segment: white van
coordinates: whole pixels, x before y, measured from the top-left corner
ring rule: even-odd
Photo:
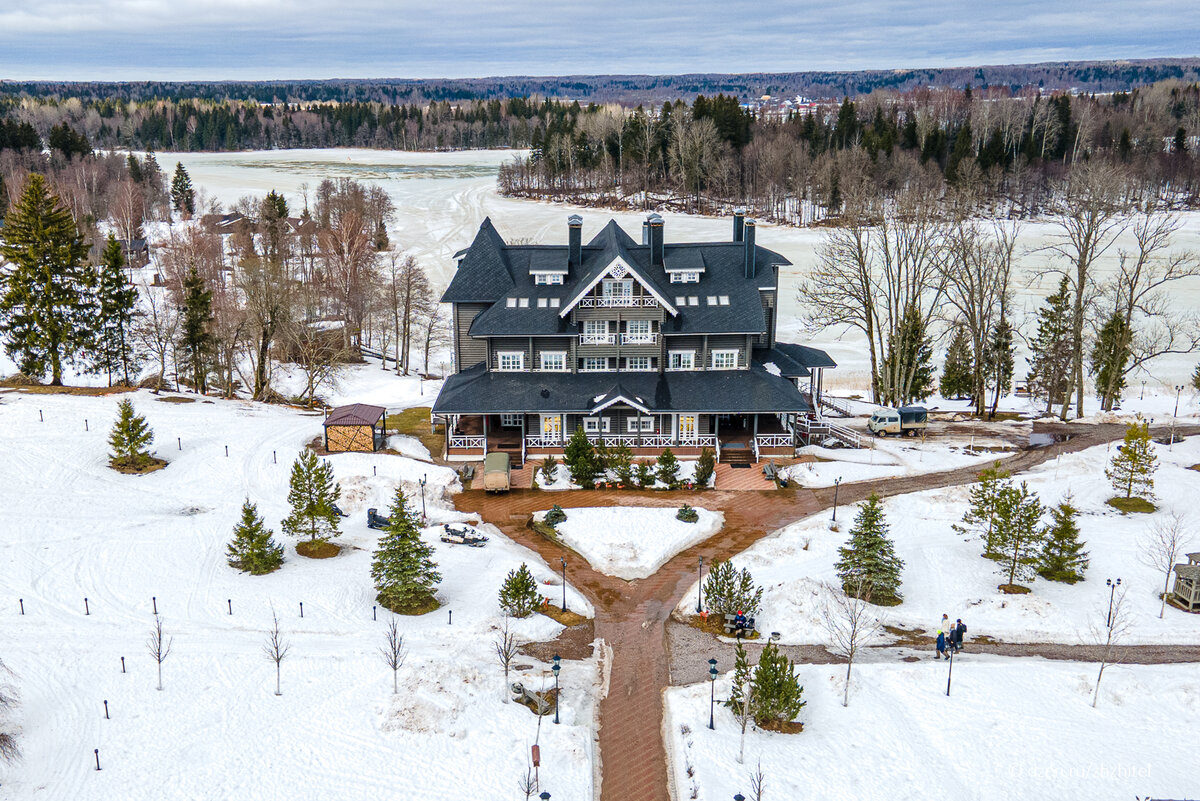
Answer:
[[[868,430],[878,436],[884,436],[888,434],[915,436],[921,431],[927,428],[928,422],[928,413],[926,407],[914,406],[907,406],[896,409],[886,408],[880,409],[873,413],[868,422]]]

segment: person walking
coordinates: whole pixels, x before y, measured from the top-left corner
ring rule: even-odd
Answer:
[[[936,649],[937,647],[937,655],[935,655],[935,659],[941,657],[947,659],[951,658],[946,653],[946,633],[940,629],[937,634]]]
[[[961,619],[957,619],[954,630],[954,643],[956,653],[962,649],[965,635],[967,628]]]

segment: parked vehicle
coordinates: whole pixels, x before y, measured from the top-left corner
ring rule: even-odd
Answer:
[[[925,407],[917,406],[904,406],[897,409],[887,408],[878,410],[872,414],[868,422],[868,430],[878,436],[884,436],[889,434],[915,436],[928,427],[928,412]]]
[[[509,454],[502,452],[493,452],[486,455],[484,463],[483,487],[486,492],[506,492],[510,490],[510,459]]]
[[[441,541],[451,544],[459,544],[474,547],[482,547],[488,542],[488,537],[480,533],[472,527],[468,526],[456,528],[446,523],[443,527],[443,532],[440,537]]]

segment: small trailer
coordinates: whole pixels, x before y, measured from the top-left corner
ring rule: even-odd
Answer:
[[[917,406],[904,406],[896,409],[886,408],[878,410],[871,415],[867,426],[869,431],[879,436],[885,436],[889,434],[916,436],[928,427],[928,411],[925,407]]]
[[[461,528],[455,528],[445,523],[440,539],[444,542],[451,544],[467,545],[473,547],[482,547],[489,541],[487,537],[468,525]]]
[[[510,481],[511,475],[509,454],[502,452],[487,453],[484,463],[483,484],[484,490],[488,492],[506,492],[510,490]]]

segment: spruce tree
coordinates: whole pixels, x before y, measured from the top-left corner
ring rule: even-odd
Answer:
[[[194,389],[201,394],[207,393],[207,380],[214,343],[213,336],[208,327],[213,318],[212,309],[212,295],[204,280],[193,266],[186,275],[183,284],[179,349],[191,375]]]
[[[964,326],[957,325],[947,352],[939,383],[939,391],[943,398],[957,399],[969,396],[973,390],[973,376],[974,370],[970,338]]]
[[[105,372],[110,386],[117,377],[127,386],[131,386],[133,374],[140,364],[140,355],[136,349],[133,329],[136,318],[138,294],[136,289],[127,279],[124,259],[119,242],[110,233],[102,254],[97,279],[97,314],[94,325],[94,338],[91,349],[91,360],[93,372]]]
[[[995,536],[995,526],[997,507],[1003,490],[1010,485],[1009,479],[1010,473],[1002,469],[998,461],[979,473],[977,483],[973,484],[969,491],[969,509],[964,515],[962,525],[956,524],[952,528],[959,533],[977,532],[985,542],[985,556],[991,558],[996,555]]]
[[[70,214],[50,191],[43,176],[32,173],[21,195],[5,216],[4,236],[0,243],[0,262],[8,261],[9,266],[0,282],[0,333],[3,337],[6,351],[24,374],[38,379],[50,371],[52,385],[61,386],[64,364],[74,362],[90,341],[93,333],[95,272],[85,264],[88,250]]]
[[[1091,369],[1103,411],[1111,411],[1126,385],[1125,379],[1126,369],[1130,356],[1130,345],[1131,339],[1129,327],[1124,317],[1118,312],[1113,312],[1106,320],[1099,333],[1091,354]]]
[[[756,615],[761,605],[763,588],[756,585],[747,567],[737,571],[729,561],[718,561],[713,564],[703,586],[703,597],[706,608],[714,615],[734,614],[741,612],[748,616]]]
[[[888,336],[888,348],[880,369],[879,385],[883,395],[881,402],[888,404],[905,404],[915,400],[925,400],[934,390],[934,368],[932,364],[932,341],[927,334],[926,322],[916,304],[908,304],[895,330]]]
[[[773,642],[768,642],[761,652],[758,663],[753,672],[753,704],[755,721],[760,727],[793,721],[807,704],[803,699],[803,687],[795,673],[794,662],[786,657]]]
[[[752,676],[747,653],[740,637],[735,644],[735,660],[733,682],[729,697],[724,704],[729,709],[738,710],[742,702],[742,688],[751,682]]]
[[[664,449],[658,458],[655,472],[656,480],[671,490],[677,489],[679,484],[678,477],[680,466],[678,460],[669,447]]]
[[[707,447],[703,447],[699,456],[694,475],[694,482],[697,488],[703,489],[707,487],[715,471],[716,465],[716,459],[714,451]]]
[[[994,417],[997,409],[1000,397],[1011,390],[1014,364],[1013,330],[1006,317],[1002,316],[991,333],[986,350],[986,361],[989,383],[993,390],[993,397],[989,417]]]
[[[575,431],[569,439],[564,450],[564,459],[571,476],[571,481],[581,487],[588,489],[592,488],[599,470],[594,447],[581,427],[577,427]]]
[[[315,453],[309,450],[303,450],[292,466],[288,497],[292,512],[282,522],[282,533],[294,537],[307,537],[310,542],[323,542],[340,535],[339,526],[340,517],[333,508],[340,496],[340,487],[334,483],[332,466],[326,461],[319,459]]]
[[[1197,364],[1191,379],[1191,386],[1198,392],[1200,392],[1200,364]]]
[[[1073,315],[1071,291],[1068,279],[1064,276],[1061,280],[1057,291],[1049,297],[1038,313],[1037,333],[1031,343],[1030,372],[1026,378],[1032,396],[1046,399],[1045,409],[1048,414],[1055,403],[1062,401],[1068,385],[1072,359],[1072,347]]]
[[[389,521],[372,560],[371,573],[377,592],[377,601],[386,608],[399,614],[422,613],[436,606],[435,592],[442,575],[436,571],[437,565],[432,559],[432,548],[421,540],[419,525],[415,514],[409,510],[403,491],[399,487],[389,513]]]
[[[176,169],[172,179],[170,193],[173,209],[186,219],[191,217],[195,210],[194,190],[189,176],[181,162],[177,162]]]
[[[846,546],[839,548],[839,559],[835,566],[845,592],[851,594],[861,588],[872,603],[884,605],[898,604],[901,600],[899,590],[904,562],[895,555],[894,544],[887,536],[888,528],[879,497],[872,493],[859,509]]]
[[[227,561],[230,566],[253,575],[267,574],[278,569],[284,561],[283,547],[275,543],[272,531],[265,527],[263,519],[258,515],[256,506],[247,499],[243,503],[241,519],[235,527],[233,540],[227,545]]]
[[[1122,444],[1118,448],[1105,472],[1114,489],[1128,499],[1135,495],[1149,500],[1154,498],[1153,485],[1153,475],[1157,467],[1157,459],[1150,436],[1148,422],[1142,421],[1129,424]]]
[[[1038,565],[1042,543],[1042,532],[1039,526],[1044,509],[1037,495],[1029,491],[1026,483],[1022,482],[1019,487],[1007,486],[1000,491],[997,506],[994,539],[997,551],[1003,557],[1000,561],[1000,569],[1007,578],[1006,585],[1014,586],[1018,579],[1025,580],[1033,577]]]
[[[522,562],[518,569],[510,570],[499,591],[499,603],[502,610],[514,617],[522,618],[527,617],[538,609],[541,604],[542,598],[536,581],[527,567],[526,563]]]
[[[147,449],[153,440],[154,435],[145,418],[136,414],[131,401],[126,398],[118,402],[118,416],[110,433],[109,444],[112,449],[110,463],[113,467],[138,469],[148,464],[151,458]]]
[[[1083,550],[1085,543],[1080,540],[1080,532],[1076,520],[1078,513],[1069,494],[1056,506],[1050,510],[1051,522],[1043,532],[1043,544],[1039,562],[1039,574],[1049,580],[1073,584],[1084,579],[1084,574],[1089,564],[1088,553]]]

